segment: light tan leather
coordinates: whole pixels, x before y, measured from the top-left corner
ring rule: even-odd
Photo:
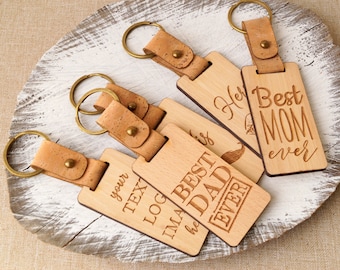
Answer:
[[[139,118],[132,112],[125,107],[120,103],[114,100],[113,100],[97,120],[98,125],[107,130],[111,136],[126,146],[137,154],[143,156],[147,161],[151,159],[158,151],[163,145],[166,141],[165,137],[151,129],[144,121]],[[127,130],[131,127],[135,127],[137,131],[135,135],[128,135]]]
[[[126,107],[128,107],[130,103],[136,103],[136,108],[132,112],[139,118],[143,120],[151,129],[155,129],[164,117],[165,113],[163,110],[153,105],[149,104],[145,98],[115,84],[110,83],[105,87],[110,90],[111,90],[119,97],[120,103]],[[102,93],[97,100],[93,106],[99,111],[104,111],[109,105],[113,99],[110,95],[106,93]]]
[[[270,21],[268,17],[261,18],[242,22],[243,30],[247,31],[246,32],[245,37],[249,49],[254,63],[257,67],[258,73],[271,73],[280,72],[284,71],[284,65],[278,53],[278,47],[272,27]],[[268,48],[264,48],[260,45],[262,41],[266,41],[270,44]]]
[[[154,54],[155,56],[151,58],[156,62],[170,69],[180,76],[186,75],[192,80],[199,76],[209,65],[208,61],[201,57],[194,54],[191,48],[186,45],[168,33],[160,29],[157,33],[145,47],[143,51],[147,54]],[[179,52],[181,56],[176,58],[172,55],[175,51]]]
[[[108,165],[100,160],[90,159],[79,153],[62,146],[56,143],[47,140],[42,142],[41,146],[31,164],[32,168],[37,169],[42,169],[44,174],[81,186],[86,186],[93,190],[94,190],[98,184]],[[73,160],[74,166],[69,168],[64,165],[67,160]]]
[[[130,91],[115,84],[109,83],[106,86],[106,88],[112,91],[119,97],[120,103],[124,105],[126,107],[132,102],[136,103],[136,109],[134,110],[134,114],[136,114],[139,118],[143,118],[147,112],[148,110],[148,103],[146,99]],[[113,99],[110,95],[106,93],[102,93],[95,103],[94,106],[96,109],[103,110],[108,107],[111,102]]]

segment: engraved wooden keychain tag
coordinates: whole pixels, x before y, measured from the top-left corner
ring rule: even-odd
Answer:
[[[106,149],[100,159],[109,164],[106,172],[101,179],[96,189],[93,191],[88,188],[83,187],[78,197],[80,203],[115,220],[122,223],[147,235],[181,251],[192,256],[197,255],[200,251],[203,244],[208,233],[208,230],[169,200],[132,171],[131,167],[135,159],[127,155],[112,149]]]
[[[256,152],[259,153],[259,149],[254,130],[248,104],[243,86],[240,70],[227,59],[217,52],[212,52],[203,58],[194,54],[191,48],[168,33],[159,24],[150,22],[140,22],[133,25],[127,29],[123,37],[123,45],[126,51],[132,56],[138,58],[149,58],[173,71],[181,77],[177,82],[177,88],[190,98],[222,125],[227,128]],[[156,26],[160,29],[157,33],[144,48],[145,55],[135,54],[127,47],[127,39],[132,30],[144,25],[151,25]]]
[[[75,184],[82,187],[78,197],[80,203],[98,212],[166,244],[192,256],[198,255],[209,231],[134,173],[131,169],[134,159],[113,149],[106,149],[99,160],[91,159],[77,152],[50,141],[46,135],[37,131],[28,131],[19,134],[9,141],[4,151],[4,159],[7,169],[13,174],[20,177],[31,177],[41,173]],[[7,154],[14,141],[26,134],[43,136],[45,138],[32,161],[31,166],[35,171],[29,173],[17,171],[11,167],[7,159]]]
[[[85,75],[78,79],[71,88],[70,93],[70,101],[75,106],[74,94],[78,84],[90,77],[97,76],[101,76],[110,81],[105,88],[98,88],[88,92],[85,97],[97,91],[102,93],[93,105],[99,113],[104,111],[109,105],[114,98],[107,92],[109,89],[116,98],[123,105],[148,124],[151,129],[160,130],[169,123],[173,123],[185,131],[250,179],[256,183],[261,177],[264,171],[262,161],[258,156],[232,134],[227,130],[176,102],[168,98],[162,100],[159,106],[149,104],[145,98],[122,87],[115,84],[111,78],[106,75],[98,73]],[[81,129],[88,133],[93,134],[90,130],[86,130],[80,125]],[[78,109],[80,112],[90,114],[91,112]]]
[[[244,34],[255,66],[242,67],[242,74],[256,131],[266,171],[271,176],[319,170],[327,168],[327,162],[322,145],[312,113],[305,88],[298,67],[296,63],[283,63],[278,53],[278,48],[271,24],[272,13],[267,5],[259,1],[240,1],[229,10],[229,20],[233,28]],[[266,8],[270,18],[266,17],[242,22],[243,29],[236,28],[231,20],[232,11],[240,4],[246,2],[257,3]]]
[[[183,130],[172,123],[168,124],[160,131],[152,130],[143,120],[139,118],[118,101],[114,99],[98,119],[97,123],[103,128],[108,131],[110,135],[140,156],[132,165],[133,171],[204,226],[230,245],[234,246],[238,245],[270,201],[270,195],[263,189],[204,146]]]

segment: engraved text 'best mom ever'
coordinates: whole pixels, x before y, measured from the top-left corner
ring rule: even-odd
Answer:
[[[257,74],[255,66],[242,68],[242,71],[247,91],[250,106],[261,150],[267,173],[271,175],[275,175],[317,170],[324,169],[327,165],[323,149],[312,113],[304,86],[301,79],[297,65],[293,63],[286,63],[284,72],[271,73],[265,74]]]

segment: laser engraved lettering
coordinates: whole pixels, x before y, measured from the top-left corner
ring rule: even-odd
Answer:
[[[231,229],[243,204],[246,199],[249,192],[251,188],[251,186],[247,184],[242,181],[232,177],[232,178],[224,192],[219,203],[212,216],[210,217],[209,222],[210,223],[225,231],[229,232]]]
[[[142,197],[146,191],[147,185],[140,180],[142,179],[139,179],[136,183],[136,184],[133,190],[123,208],[123,212],[129,211],[133,214],[135,210],[142,198]]]
[[[198,228],[200,225],[197,221],[193,221],[192,227],[191,227],[187,225],[185,225],[185,229],[190,233],[194,235],[198,232]]]
[[[213,202],[220,193],[223,190],[230,179],[231,175],[230,171],[225,165],[219,166],[214,166],[216,162],[210,154],[206,152],[204,152],[197,162],[193,165],[191,169],[174,189],[171,193],[178,196],[182,201],[184,203],[192,208],[198,212],[201,217],[209,207],[210,203]],[[193,194],[196,188],[201,182],[201,193]]]
[[[165,203],[166,202],[166,198],[162,195],[163,194],[157,193],[154,198],[155,203],[150,205],[149,208],[149,214],[146,214],[148,215],[144,217],[143,221],[150,223],[152,225],[154,225],[158,217],[162,210],[161,205]]]
[[[243,89],[237,86],[237,90],[233,92],[228,84],[226,93],[227,95],[223,97],[221,96],[216,96],[214,99],[214,107],[218,109],[225,113],[228,120],[231,120],[234,116],[234,110],[235,108],[242,109],[242,101],[246,99],[246,95]]]
[[[293,155],[297,157],[301,156],[301,157],[304,162],[308,162],[318,150],[310,142],[314,139],[310,124],[303,105],[304,95],[297,89],[295,85],[292,85],[291,90],[273,95],[270,89],[258,86],[251,91],[252,95],[256,95],[256,99],[258,107],[263,110],[259,110],[261,126],[262,127],[265,139],[267,145],[274,145],[279,143],[283,146],[278,149],[270,150],[268,156],[270,159],[279,158],[284,161],[289,156]],[[295,143],[294,147],[291,147],[289,143]],[[297,142],[299,145],[295,146]]]
[[[165,235],[173,239],[178,229],[181,224],[183,217],[184,212],[183,211],[179,209],[175,209],[174,212],[175,216],[171,216],[169,220],[170,220],[171,224],[166,226],[163,232],[163,235]]]
[[[207,130],[205,134],[202,132],[200,132],[199,135],[194,135],[192,130],[189,130],[189,132],[190,136],[191,136],[201,143],[201,144],[206,145],[213,145],[215,144],[214,141],[209,135],[208,131]]]
[[[123,173],[125,174],[120,175],[116,185],[114,189],[115,190],[111,192],[110,196],[120,202],[122,201],[122,197],[119,194],[120,191],[122,187],[123,187],[126,180],[129,177],[127,173]]]

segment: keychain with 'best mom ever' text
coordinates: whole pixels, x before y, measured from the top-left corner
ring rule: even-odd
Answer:
[[[32,177],[41,173],[82,187],[78,197],[80,203],[98,212],[181,251],[193,256],[198,254],[209,231],[134,173],[131,169],[134,159],[127,155],[113,149],[105,149],[99,160],[86,157],[82,154],[51,141],[43,132],[29,130],[18,134],[9,140],[3,155],[6,167],[13,175],[23,178]],[[8,153],[13,143],[25,136],[40,136],[44,138],[31,163],[32,172],[21,172],[13,169],[8,160]]]
[[[266,4],[260,1],[241,1],[231,7],[228,18],[232,27],[244,35],[253,60],[254,66],[247,66],[242,68],[242,74],[257,135],[266,171],[269,175],[280,175],[325,169],[328,165],[323,148],[312,113],[305,88],[298,67],[296,63],[283,63],[278,53],[278,47],[271,24],[272,12]],[[233,11],[241,4],[247,2],[262,5],[267,11],[270,16],[241,22],[243,30],[235,26],[231,19]]]
[[[131,56],[142,59],[149,58],[173,71],[181,77],[177,82],[177,87],[217,121],[229,130],[258,154],[259,150],[247,101],[239,69],[227,59],[217,52],[211,52],[204,58],[195,54],[190,47],[166,32],[162,26],[156,23],[147,21],[134,24],[127,29],[123,36],[123,47]],[[156,26],[160,29],[156,34],[144,48],[145,54],[137,54],[131,51],[127,44],[130,33],[135,29],[147,25]]]

